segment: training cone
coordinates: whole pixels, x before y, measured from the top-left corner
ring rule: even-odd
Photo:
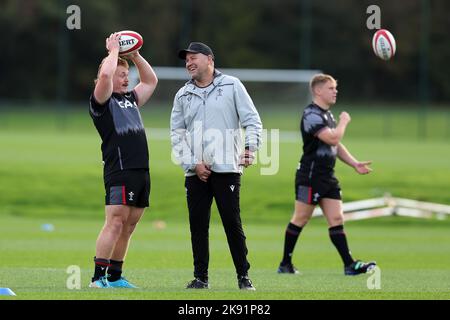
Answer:
[[[15,296],[17,295],[9,288],[0,288],[0,295],[4,295]]]

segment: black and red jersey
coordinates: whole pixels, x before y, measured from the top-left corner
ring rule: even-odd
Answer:
[[[313,103],[305,108],[301,121],[300,127],[303,140],[303,154],[300,161],[299,173],[302,178],[310,180],[314,175],[329,176],[333,176],[337,153],[337,147],[329,145],[319,139],[318,135],[320,131],[326,128],[336,128],[336,122],[331,112],[321,108],[317,105]]]
[[[129,169],[149,169],[149,156],[147,140],[144,127],[137,103],[137,97],[135,92],[131,91],[124,94],[113,93],[111,97],[102,105],[97,102],[93,94],[90,96],[90,107],[89,112],[96,128],[102,140],[101,148],[104,165],[104,176],[106,177],[112,173]]]

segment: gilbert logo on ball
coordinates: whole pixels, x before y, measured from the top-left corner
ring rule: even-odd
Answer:
[[[128,54],[134,52],[142,47],[143,43],[143,39],[141,35],[139,33],[132,31],[126,30],[120,32],[119,45],[120,45],[119,54],[122,55]]]
[[[396,42],[394,37],[389,31],[384,29],[379,29],[374,35],[372,41],[372,47],[374,51],[375,55],[384,60],[388,60],[392,58],[395,54],[396,50]]]

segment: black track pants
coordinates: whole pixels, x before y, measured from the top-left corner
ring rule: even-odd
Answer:
[[[208,276],[209,252],[209,227],[211,208],[213,198],[215,199],[227,238],[228,243],[236,270],[237,275],[246,275],[250,266],[246,257],[248,252],[245,241],[246,239],[242,226],[240,215],[240,174],[236,173],[218,173],[212,172],[206,183],[202,181],[196,176],[186,177],[185,183],[187,198],[193,255],[194,261],[194,276],[204,278]]]

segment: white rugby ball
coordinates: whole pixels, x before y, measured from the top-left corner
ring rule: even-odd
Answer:
[[[379,29],[374,35],[372,41],[372,45],[375,55],[384,60],[388,60],[392,58],[395,54],[396,50],[396,42],[394,37],[389,31],[384,29]]]
[[[140,49],[141,48],[143,44],[143,40],[142,36],[138,33],[133,31],[126,30],[120,32],[119,43],[120,47],[119,51],[119,55],[123,55],[128,54]]]

